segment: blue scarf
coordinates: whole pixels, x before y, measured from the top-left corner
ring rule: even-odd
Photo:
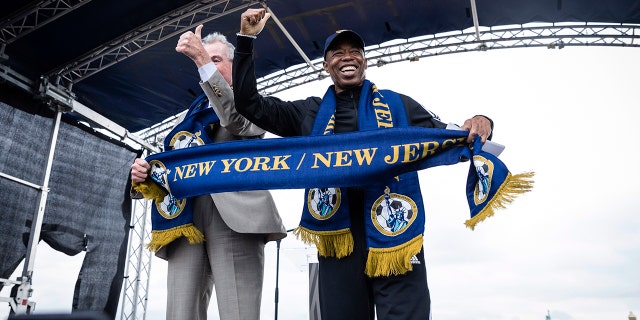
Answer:
[[[314,207],[306,210],[327,214],[336,208],[336,194],[340,187],[367,186],[370,196],[366,201],[371,204],[372,219],[368,225],[367,233],[381,233],[380,238],[368,237],[370,248],[387,248],[386,239],[394,238],[394,246],[404,245],[405,252],[422,246],[422,229],[425,221],[415,221],[424,217],[418,183],[412,173],[435,166],[450,165],[471,159],[466,189],[471,216],[466,225],[472,229],[479,223],[510,202],[519,194],[532,189],[532,172],[513,175],[497,157],[483,151],[479,136],[471,147],[466,144],[467,131],[423,128],[403,126],[402,116],[393,113],[397,108],[392,106],[393,127],[346,133],[299,137],[224,142],[158,153],[146,157],[153,168],[167,168],[155,171],[161,183],[146,182],[138,189],[148,198],[162,200],[169,191],[178,200],[208,193],[254,190],[309,188],[309,184],[316,186],[305,193]],[[373,260],[366,272],[372,276],[407,272],[410,268],[401,257],[397,264],[381,259]],[[309,222],[307,229],[318,232],[348,229],[348,225],[338,223],[320,230]],[[383,91],[385,105],[395,99],[393,94]],[[374,102],[373,89],[362,98]],[[344,252],[348,253],[348,238],[342,237],[347,248]],[[385,110],[379,113],[382,118],[388,116]],[[339,243],[331,248],[342,248]],[[332,127],[324,123],[324,129]]]
[[[425,218],[423,202],[417,173],[413,171],[393,177],[381,177],[370,181],[364,188],[364,196],[365,228],[368,250],[366,273],[371,276],[385,276],[405,273],[412,268],[410,259],[420,251],[422,246]],[[306,204],[303,209],[300,225],[294,232],[302,241],[316,246],[320,255],[341,258],[351,254],[353,247],[353,239],[350,229],[350,210],[347,195],[341,188],[322,186],[322,188],[310,188],[305,191]],[[378,90],[374,84],[365,79],[357,109],[359,130],[390,129],[396,127],[408,127],[408,122],[404,106],[398,93],[386,90]],[[335,116],[336,100],[334,90],[329,87],[322,100],[311,134],[313,136],[333,134]]]
[[[190,243],[199,243],[204,240],[204,236],[193,224],[193,199],[189,197],[180,199],[167,192],[164,196],[154,199],[151,216],[152,226],[151,241],[147,246],[151,251],[155,251],[182,236],[186,237]],[[164,150],[168,151],[210,144],[214,142],[209,135],[213,129],[213,125],[219,121],[213,109],[208,107],[209,101],[205,94],[201,94],[190,106],[183,120],[168,133],[164,140]],[[163,173],[168,170],[161,163],[151,162],[151,179],[169,191],[169,187],[162,179]]]

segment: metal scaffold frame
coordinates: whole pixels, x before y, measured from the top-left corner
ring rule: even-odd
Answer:
[[[152,201],[144,199],[132,200],[132,211],[127,258],[123,282],[123,292],[132,294],[122,294],[122,298],[120,306],[120,319],[146,319],[146,313],[149,289],[149,282],[152,258],[152,252],[146,249],[146,245],[150,240],[151,228],[149,216],[150,216]]]
[[[89,0],[46,0],[39,3],[35,6],[25,8],[14,15],[10,17],[0,24],[0,43],[9,44],[47,24],[91,1]]]
[[[474,30],[452,32],[440,35],[431,35],[409,39],[402,39],[383,44],[367,47],[365,51],[370,67],[374,66],[381,67],[388,64],[406,61],[417,61],[421,58],[439,55],[475,51],[483,51],[496,49],[536,47],[556,48],[561,49],[567,46],[609,46],[640,47],[640,25],[616,24],[560,23],[537,24],[480,28],[479,36]],[[270,95],[297,86],[314,81],[323,79],[328,76],[322,69],[322,59],[317,59],[312,62],[315,67],[302,64],[287,69],[258,79],[258,87],[261,94]]]
[[[154,45],[189,30],[193,25],[202,24],[246,8],[259,2],[257,1],[231,0],[218,0],[216,1],[196,1],[184,6],[131,31],[88,53],[76,60],[60,68],[49,73],[47,77],[64,86],[69,86]]]

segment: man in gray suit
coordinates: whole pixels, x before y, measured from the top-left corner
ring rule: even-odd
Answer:
[[[215,284],[220,320],[244,320],[259,319],[263,279],[264,249],[265,242],[285,238],[286,232],[269,191],[245,191],[211,194],[193,198],[193,224],[204,236],[204,242],[192,244],[183,236],[156,251],[156,256],[168,260],[167,299],[166,320],[198,319],[205,320],[212,289]],[[235,111],[233,97],[231,73],[234,48],[222,34],[214,33],[201,39],[202,24],[193,32],[185,32],[180,38],[175,49],[195,61],[201,80],[200,84],[219,120],[209,135],[214,142],[262,137],[266,131],[254,125]],[[131,170],[132,182],[144,182],[149,176],[150,165],[143,159],[136,159]],[[182,123],[184,116],[177,120]]]

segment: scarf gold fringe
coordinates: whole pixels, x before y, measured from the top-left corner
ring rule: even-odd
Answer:
[[[413,269],[411,262],[411,257],[417,254],[421,251],[423,242],[423,235],[419,235],[407,242],[395,247],[387,248],[370,248],[369,251],[367,260],[365,273],[370,277],[387,276],[404,274]]]
[[[158,203],[162,202],[167,194],[167,192],[161,188],[155,183],[151,181],[146,181],[141,183],[133,182],[132,186],[134,190],[143,195],[144,198],[154,200]]]
[[[495,195],[483,209],[475,216],[465,222],[465,225],[472,230],[473,230],[478,223],[494,215],[495,210],[505,208],[507,204],[511,204],[517,195],[531,191],[534,182],[532,178],[535,174],[534,172],[519,173],[521,174],[512,175],[508,173],[507,177]]]
[[[204,235],[191,223],[165,230],[155,230],[151,232],[151,241],[146,245],[147,249],[153,252],[158,251],[162,247],[167,245],[176,239],[183,236],[192,244],[201,243],[204,241]]]
[[[353,237],[349,229],[345,229],[330,231],[313,231],[299,225],[292,233],[300,240],[307,244],[311,244],[315,245],[320,255],[324,257],[331,257],[342,258],[347,256],[353,252]]]

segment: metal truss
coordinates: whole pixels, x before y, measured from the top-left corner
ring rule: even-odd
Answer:
[[[443,34],[396,40],[383,44],[367,47],[365,51],[370,67],[381,67],[391,63],[406,61],[417,61],[421,58],[439,55],[473,51],[483,51],[497,49],[535,47],[546,47],[550,49],[561,49],[567,46],[609,46],[640,47],[640,25],[618,24],[562,23],[540,23],[534,24],[480,28],[479,36],[474,30],[457,31]],[[271,95],[287,89],[329,77],[322,67],[322,59],[317,59],[308,64],[300,64],[258,79],[257,84],[259,92],[263,95]],[[135,134],[152,144],[162,140],[177,117],[172,117],[159,124]]]
[[[152,126],[134,134],[144,140],[148,143],[156,147],[161,150],[163,149],[163,144],[164,138],[169,131],[174,127],[176,121],[182,114],[186,113],[187,109],[177,114],[168,118],[163,121]]]
[[[452,32],[440,35],[432,35],[393,41],[384,44],[367,47],[365,51],[370,67],[375,66],[379,67],[392,63],[407,61],[416,61],[421,58],[439,55],[472,51],[511,48],[538,47],[545,46],[551,49],[556,48],[561,49],[567,46],[613,46],[640,47],[640,25],[618,24],[560,23],[549,23],[547,24],[537,24],[495,27],[490,27],[480,31],[478,37],[474,30]],[[315,67],[303,64],[257,79],[258,89],[263,95],[270,95],[297,86],[314,81],[323,79],[328,76],[322,69],[322,60],[318,59],[311,62]]]
[[[89,0],[44,0],[36,4],[22,10],[17,13],[3,22],[0,22],[0,43],[4,44],[8,44],[16,40],[58,18],[76,9],[91,1]]]
[[[77,60],[51,72],[47,75],[51,80],[64,86],[70,87],[71,85],[154,45],[174,36],[188,31],[193,25],[207,22],[246,8],[259,2],[258,1],[236,0],[221,0],[195,1],[133,30],[86,54]]]
[[[152,253],[146,249],[146,243],[150,242],[151,227],[150,216],[152,201],[141,198],[140,200],[132,200],[132,211],[126,267],[123,282],[123,289],[122,300],[120,306],[120,319],[146,319],[147,301],[152,257]]]

